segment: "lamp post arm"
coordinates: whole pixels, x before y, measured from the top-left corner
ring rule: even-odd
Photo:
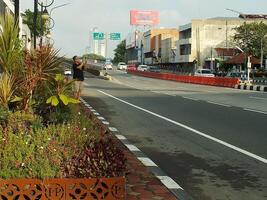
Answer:
[[[43,5],[45,7],[49,7],[53,4],[55,0],[51,0],[53,1],[48,5]],[[38,3],[41,7],[41,4],[42,4],[44,3],[40,3],[38,1]]]
[[[54,10],[65,6],[70,4],[72,3],[66,3],[61,5],[60,5],[52,8],[50,11],[50,17],[51,15]]]

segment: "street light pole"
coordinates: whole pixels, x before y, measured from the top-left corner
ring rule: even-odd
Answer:
[[[261,38],[261,62],[260,60],[261,64],[261,69],[263,69],[263,38]]]
[[[14,1],[15,5],[14,3],[15,9],[15,22],[18,23],[19,23],[20,9],[20,1],[18,0],[16,0]]]
[[[34,44],[34,49],[36,49],[37,44],[36,46],[37,41],[36,43],[37,35],[37,25],[38,9],[38,0],[34,0],[34,11],[33,26],[34,26],[33,29],[34,29],[33,32],[34,36],[33,38],[34,42],[33,40]]]

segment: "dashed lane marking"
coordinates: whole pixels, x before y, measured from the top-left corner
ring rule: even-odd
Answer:
[[[120,140],[126,140],[127,138],[125,136],[117,134],[116,137]]]
[[[166,176],[157,176],[158,179],[169,189],[182,189],[183,191],[183,188],[172,179],[170,177]]]
[[[221,106],[228,107],[232,107],[230,105],[219,103],[211,101],[207,101],[208,103]]]
[[[157,165],[150,159],[146,157],[137,157],[139,161],[140,160],[145,166],[150,167],[157,167]]]
[[[118,130],[114,127],[109,127],[109,130],[112,132],[118,132]]]
[[[194,99],[196,98],[181,96],[185,99],[196,101],[199,101],[199,99]]]
[[[127,144],[124,145],[131,151],[140,151],[135,145]]]

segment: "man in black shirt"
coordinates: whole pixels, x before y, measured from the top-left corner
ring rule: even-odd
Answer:
[[[75,96],[78,100],[79,99],[82,92],[83,86],[84,76],[84,72],[85,66],[87,61],[85,59],[82,63],[81,60],[77,57],[79,56],[74,56],[73,59],[73,78],[75,81]]]

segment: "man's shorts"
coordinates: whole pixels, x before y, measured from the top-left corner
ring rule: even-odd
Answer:
[[[79,92],[80,90],[80,93],[83,89],[83,81],[75,81],[75,92]]]

